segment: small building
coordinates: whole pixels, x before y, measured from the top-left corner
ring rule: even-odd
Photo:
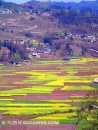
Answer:
[[[48,16],[52,15],[48,12],[44,12],[44,14],[43,12],[41,16]]]
[[[37,56],[39,54],[37,52],[33,52],[32,55],[33,56]]]
[[[2,47],[1,45],[0,54],[1,55],[5,54],[3,55],[9,55],[10,51],[7,47]]]
[[[10,50],[6,47],[2,47],[1,45],[0,52],[0,56],[2,60],[3,61],[7,61],[10,53]]]
[[[0,14],[4,14],[6,12],[4,10],[0,9]]]
[[[47,48],[46,52],[47,50],[47,53],[51,53],[52,51],[52,49],[51,48]]]
[[[8,9],[0,9],[0,14],[9,14],[13,12]]]
[[[30,65],[30,60],[24,60],[23,63],[25,65]]]

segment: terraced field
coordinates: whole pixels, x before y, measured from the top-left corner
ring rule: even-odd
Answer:
[[[80,60],[64,61],[36,61],[28,66],[4,66],[0,63],[0,116],[1,120],[7,120],[5,121],[12,120],[36,120],[44,121],[49,120],[53,121],[54,120],[59,121],[60,124],[59,124],[58,128],[62,130],[76,130],[77,128],[77,112],[80,108],[80,104],[89,100],[84,98],[88,93],[89,91],[93,91],[98,90],[98,85],[93,82],[94,78],[98,78],[98,59],[92,58],[81,58]],[[33,129],[33,130],[42,129],[51,129],[51,130],[57,127],[58,126],[48,126],[44,128],[46,126],[41,126],[37,128],[36,127],[38,126],[22,126],[26,129],[29,127],[30,130]],[[3,126],[1,123],[1,129],[4,130],[9,130],[13,129],[14,126],[8,126],[10,125]],[[14,129],[14,130],[17,129],[16,125]],[[91,95],[91,100],[93,100],[92,96]],[[18,129],[23,129],[19,127]]]

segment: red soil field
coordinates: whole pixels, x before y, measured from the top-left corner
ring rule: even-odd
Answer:
[[[63,76],[67,75],[67,72],[61,72],[56,75],[58,76]]]
[[[61,124],[62,125],[58,125],[54,126],[56,125],[50,126],[51,125],[47,126],[43,126],[39,125],[35,126],[37,125],[33,125],[25,126],[27,125],[17,126],[3,127],[0,128],[0,130],[76,130],[77,126],[75,125]]]
[[[80,91],[82,90],[77,90],[71,91],[73,90],[69,91],[66,91],[56,90],[51,94],[29,94],[25,96],[13,96],[15,100],[63,100],[71,98],[69,97],[75,95],[79,96],[83,96],[87,94],[87,91],[84,90]]]
[[[74,75],[77,76],[87,76],[94,75],[98,74],[98,71],[95,72],[94,70],[94,72],[90,71],[80,71],[82,72],[78,72]]]

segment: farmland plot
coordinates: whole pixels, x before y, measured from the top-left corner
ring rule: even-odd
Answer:
[[[76,129],[77,117],[77,110],[81,109],[80,108],[79,106],[82,102],[86,102],[89,101],[84,99],[85,95],[90,91],[97,91],[98,89],[98,85],[93,82],[94,78],[98,78],[98,59],[92,58],[86,58],[88,59],[83,58],[83,59],[78,60],[78,62],[74,60],[75,61],[37,61],[29,66],[28,67],[24,66],[16,66],[12,67],[12,66],[7,67],[7,66],[0,65],[0,106],[1,120],[32,120],[34,121],[41,120],[39,121],[52,120],[60,121],[59,122],[60,127],[64,125],[67,127],[68,124],[71,127],[67,129],[69,130],[72,129]],[[10,126],[9,130],[13,129],[14,126]],[[4,127],[8,128],[8,125],[4,126],[2,126],[2,128]],[[93,100],[92,96],[90,100]],[[63,126],[62,129],[63,130]]]

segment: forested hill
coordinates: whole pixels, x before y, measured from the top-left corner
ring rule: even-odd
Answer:
[[[98,12],[98,0],[94,1],[82,1],[78,3],[72,2],[64,2],[60,1],[62,2],[57,2],[45,1],[41,2],[40,0],[39,1],[35,0],[32,0],[27,2],[23,4],[18,5],[18,4],[13,3],[9,2],[4,2],[4,0],[0,0],[0,8],[5,8],[10,9],[19,10],[19,7],[20,9],[22,5],[22,8],[24,4],[24,8],[25,10],[25,6],[31,9],[34,8],[40,9],[39,8],[42,10],[45,9],[43,10],[50,11],[52,9],[57,9],[68,8],[79,9],[77,10],[86,9],[91,9],[97,12]]]
[[[62,2],[54,2],[53,5],[51,5],[52,8],[56,8],[57,7],[58,9],[58,6],[63,8],[64,7],[71,7],[77,9],[85,9],[83,8],[88,9],[88,8],[96,10],[98,9],[98,0],[94,1],[82,1],[78,3],[72,2],[66,2],[68,3]]]
[[[63,1],[59,2],[53,2],[49,1],[45,2],[35,1],[37,0],[32,0],[24,4],[30,4],[31,5],[38,6],[46,8],[46,7],[50,8],[54,9],[52,8],[58,9],[62,8],[71,7],[75,9],[85,9],[83,8],[88,9],[89,8],[94,10],[98,10],[98,0],[94,1],[88,1],[90,0],[86,1],[82,1],[78,3],[72,2],[61,2]]]
[[[84,24],[89,23],[87,24],[92,24],[93,23],[98,24],[98,14],[92,10],[90,9],[82,10],[78,11],[80,10],[71,9],[73,8],[67,9],[68,8],[64,9],[58,10],[56,8],[53,12],[53,14],[54,16],[59,19],[59,21],[63,24],[76,24],[77,25],[82,24],[80,25]]]
[[[19,5],[11,2],[6,2],[2,0],[0,0],[0,9],[4,9],[2,8],[7,9],[8,9],[14,12],[18,12],[19,10],[20,5],[19,7]]]

